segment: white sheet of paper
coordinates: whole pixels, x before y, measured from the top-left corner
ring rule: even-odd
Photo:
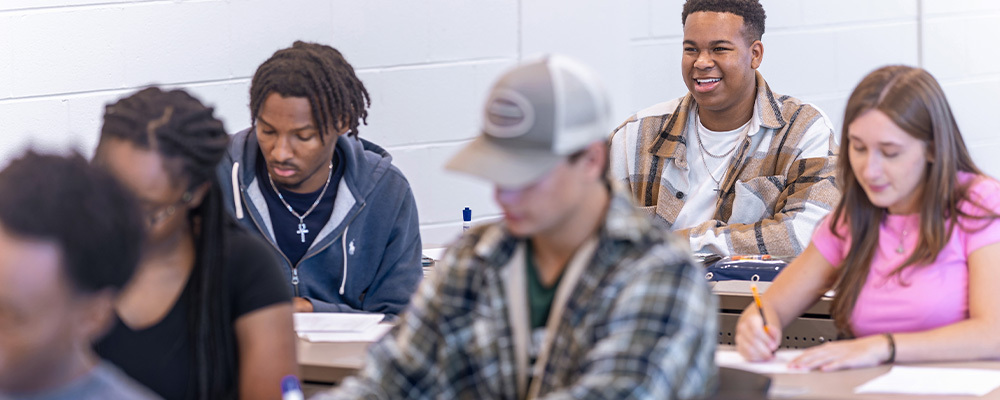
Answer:
[[[378,324],[384,318],[384,314],[354,313],[295,313],[293,317],[294,319],[294,327],[297,332],[363,332]]]
[[[435,260],[436,261],[440,259],[447,248],[445,247],[441,247],[439,248],[426,248],[422,249],[422,254]]]
[[[303,339],[310,342],[355,342],[370,343],[375,342],[391,330],[394,324],[386,323],[384,324],[378,324],[366,330],[359,332],[299,332],[298,336]]]
[[[982,396],[1000,387],[1000,370],[994,370],[959,368],[945,368],[893,366],[890,371],[855,388],[855,393],[887,393],[933,395],[965,395]]]
[[[807,370],[795,369],[789,369],[788,363],[800,355],[802,350],[783,349],[776,351],[774,359],[764,362],[754,362],[746,361],[736,350],[717,350],[715,355],[716,363],[721,367],[726,367],[744,370],[762,374],[799,373],[807,373]]]

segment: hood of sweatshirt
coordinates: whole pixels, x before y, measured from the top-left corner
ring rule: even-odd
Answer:
[[[343,157],[339,162],[345,163],[344,174],[338,185],[338,193],[330,220],[325,224],[303,259],[323,248],[332,245],[331,241],[340,238],[343,257],[343,271],[339,292],[342,296],[348,279],[348,250],[346,240],[347,232],[354,217],[364,208],[369,196],[373,194],[375,188],[391,168],[391,155],[383,148],[364,139],[348,136],[337,137],[336,146]],[[239,203],[241,198],[240,191],[244,190],[249,201],[261,216],[268,215],[267,206],[256,182],[256,168],[257,158],[260,148],[251,127],[233,135],[232,142],[228,151],[228,158],[233,161],[230,179],[236,219],[251,218],[243,213],[243,207]],[[274,244],[274,232],[269,218],[260,218],[268,239]],[[293,277],[293,284],[296,284],[297,277]],[[286,258],[285,262],[294,267]]]

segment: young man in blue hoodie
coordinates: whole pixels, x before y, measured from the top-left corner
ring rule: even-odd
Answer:
[[[227,207],[242,225],[262,235],[275,250],[294,292],[296,312],[373,312],[395,316],[402,312],[422,277],[421,246],[416,205],[407,180],[391,162],[391,156],[381,147],[357,137],[358,126],[365,122],[370,99],[366,89],[339,51],[329,46],[297,41],[291,47],[277,51],[257,69],[250,86],[251,127],[234,135],[229,152],[218,169],[228,198]]]

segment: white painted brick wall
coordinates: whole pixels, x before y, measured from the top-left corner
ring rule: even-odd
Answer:
[[[132,0],[4,0],[0,2],[0,166],[28,145],[44,149],[76,148],[88,155],[94,149],[104,104],[150,83],[186,88],[215,108],[231,132],[248,126],[248,81],[261,61],[297,39],[329,43],[343,52],[367,85],[373,100],[368,126],[362,128],[362,135],[388,148],[412,184],[420,212],[425,243],[444,244],[459,232],[461,208],[472,207],[476,222],[498,217],[489,185],[441,170],[444,161],[477,133],[480,105],[491,82],[501,71],[523,59],[547,52],[566,53],[589,64],[604,77],[613,100],[614,124],[641,108],[685,94],[680,74],[682,0],[440,0],[414,1]],[[768,13],[763,72],[776,92],[793,95],[822,107],[839,128],[846,96],[863,75],[880,65],[896,63],[924,66],[942,81],[975,158],[987,172],[1000,176],[1000,138],[984,115],[994,115],[1000,107],[1000,56],[988,46],[1000,36],[1000,2],[987,0],[762,0]]]
[[[982,46],[1000,37],[1000,2],[994,1],[959,0],[926,0],[923,24],[924,56],[924,66],[939,79],[946,92],[966,142],[974,159],[981,168],[995,176],[1000,176],[1000,159],[996,155],[1000,150],[1000,137],[993,119],[1000,107],[1000,55]]]

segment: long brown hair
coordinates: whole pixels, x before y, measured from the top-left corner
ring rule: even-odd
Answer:
[[[918,243],[912,254],[889,275],[898,277],[908,267],[932,263],[947,243],[959,217],[979,218],[964,213],[958,208],[961,202],[970,200],[968,194],[969,184],[957,184],[957,173],[961,171],[982,175],[970,156],[942,88],[932,76],[923,69],[905,66],[886,66],[873,71],[864,78],[853,91],[847,103],[840,144],[840,154],[837,167],[842,198],[831,215],[830,229],[834,235],[843,238],[838,232],[845,224],[851,241],[849,250],[839,269],[841,275],[837,283],[831,313],[841,337],[853,337],[850,319],[859,294],[867,279],[879,240],[879,227],[888,213],[886,209],[874,206],[864,192],[852,170],[849,157],[848,125],[870,109],[882,112],[900,128],[913,137],[926,143],[930,158],[923,172],[926,179],[917,190],[923,191],[919,208],[920,219]],[[987,217],[995,218],[996,214],[990,213]]]

